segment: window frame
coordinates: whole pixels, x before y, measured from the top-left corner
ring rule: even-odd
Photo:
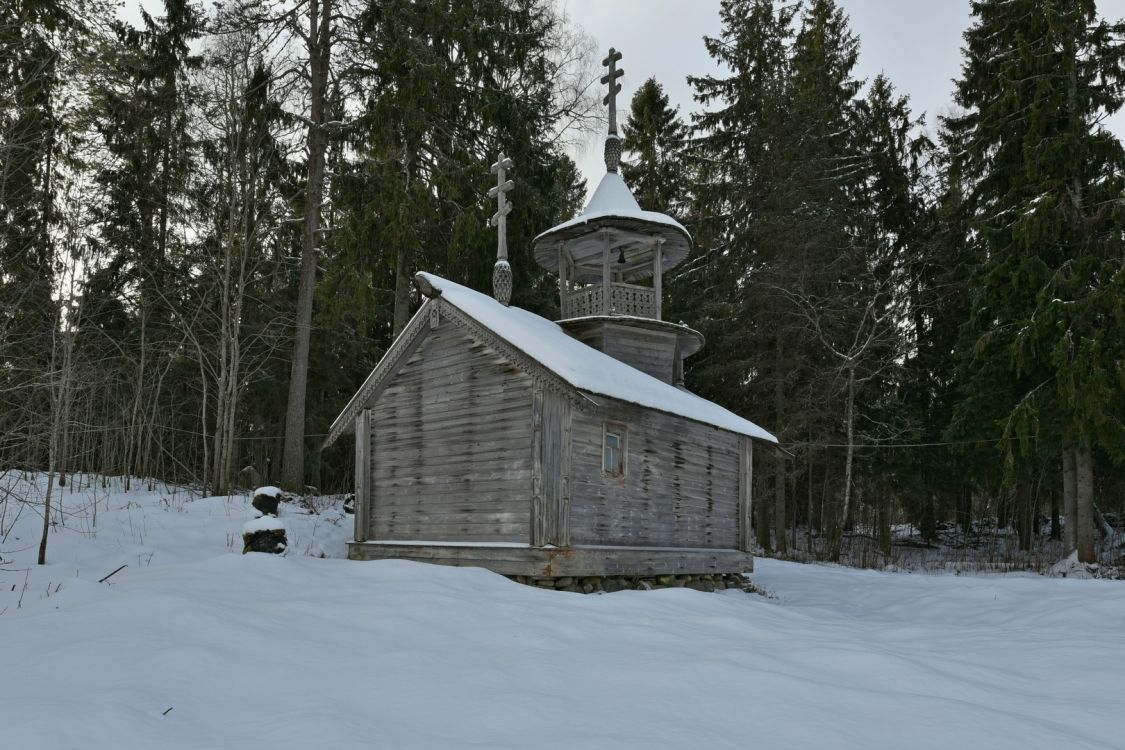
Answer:
[[[602,475],[607,478],[618,479],[623,479],[627,476],[628,434],[628,428],[624,423],[603,421],[602,438]],[[619,469],[607,467],[606,458],[607,460],[608,439],[610,435],[614,435],[618,440],[619,459],[618,463]]]

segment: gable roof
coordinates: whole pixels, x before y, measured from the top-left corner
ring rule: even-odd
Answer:
[[[418,273],[420,285],[440,298],[572,387],[588,393],[607,397],[679,416],[763,441],[777,443],[776,437],[757,425],[714,403],[664,382],[595,349],[570,336],[557,324],[520,308],[503,306],[491,297],[432,274]],[[397,368],[396,363],[408,357],[428,326],[425,322],[427,307],[435,301],[428,301],[391,346],[360,389],[333,423],[324,445],[329,445],[350,429],[355,413],[376,389],[379,382]]]
[[[440,294],[441,298],[467,315],[571,385],[581,390],[673,414],[764,441],[777,443],[776,437],[757,425],[706,399],[668,384],[575,339],[557,324],[520,308],[503,306],[491,297],[431,274],[419,273],[421,277]]]

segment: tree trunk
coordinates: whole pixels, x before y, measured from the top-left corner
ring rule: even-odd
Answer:
[[[48,484],[45,499],[41,539],[38,550],[37,565],[46,565],[46,554],[50,524],[51,506],[51,500],[55,477],[54,465],[55,459],[53,445],[50,450],[50,454],[48,464]]]
[[[889,493],[882,491],[878,504],[878,538],[880,551],[888,558],[891,556],[892,548],[891,519],[891,502]]]
[[[1015,523],[1021,551],[1029,551],[1032,545],[1031,498],[1030,483],[1026,478],[1022,477],[1017,480],[1015,492]]]
[[[814,508],[813,485],[814,477],[812,456],[813,450],[810,431],[809,436],[806,457],[807,488],[806,547],[810,554],[813,550],[813,544],[812,540],[814,528]]]
[[[933,542],[937,540],[937,533],[936,506],[934,494],[932,491],[926,491],[922,501],[921,516],[919,520],[919,530],[922,539],[927,542]]]
[[[140,312],[140,341],[139,358],[130,427],[126,449],[124,470],[125,480],[125,489],[129,491],[131,484],[131,477],[135,472],[135,463],[140,447],[141,438],[139,432],[141,428],[140,419],[145,372],[147,349],[147,307],[142,289],[142,308]]]
[[[214,459],[210,481],[213,490],[216,495],[226,494],[226,484],[222,476],[223,437],[226,421],[225,403],[226,381],[226,369],[225,356],[221,356],[221,370],[216,386],[216,412],[213,436],[213,451]],[[225,343],[221,348],[222,355],[225,355]]]
[[[796,501],[798,497],[798,481],[796,467],[795,465],[789,472],[788,491],[788,496],[794,499],[792,516],[787,518],[787,524],[789,535],[789,548],[794,550],[798,549],[798,525],[800,521],[799,517],[800,511],[799,505]]]
[[[784,454],[778,449],[775,456],[774,487],[774,526],[777,552],[782,553],[787,552],[786,529],[787,517],[785,480],[786,470]],[[774,371],[774,392],[775,426],[781,430],[785,408],[785,395],[784,388],[785,380],[784,355],[782,338],[778,336],[776,340]]]
[[[45,565],[50,525],[52,495],[56,478],[59,450],[69,417],[70,389],[70,378],[72,362],[73,340],[72,320],[66,320],[63,344],[62,363],[58,384],[48,382],[52,410],[51,430],[48,447],[48,484],[45,498],[42,531],[37,560],[38,565]],[[52,332],[52,352],[50,363],[52,378],[56,368],[59,333],[57,331],[60,315],[56,317]]]
[[[785,553],[787,549],[786,529],[787,525],[786,490],[786,468],[784,455],[778,450],[775,457],[774,500],[774,529],[776,540],[776,548],[779,553]]]
[[[200,418],[201,423],[203,462],[201,474],[201,497],[208,497],[209,475],[209,461],[207,427],[208,392],[206,375],[202,350],[197,347],[200,369],[200,379],[202,390],[202,398]]]
[[[758,544],[765,553],[773,552],[770,533],[770,504],[766,502],[754,503],[752,510],[756,509],[757,515],[755,526],[755,530]]]
[[[1064,510],[1066,521],[1063,531],[1064,553],[1068,555],[1077,548],[1077,542],[1076,531],[1078,526],[1077,505],[1077,471],[1075,453],[1074,448],[1064,448],[1062,455],[1063,473],[1063,490]]]
[[[237,378],[239,366],[238,358],[239,354],[237,340],[235,340],[232,355],[232,376],[228,388],[227,419],[225,439],[225,451],[223,461],[223,482],[228,493],[233,471],[233,461],[236,438],[235,434],[238,399],[238,383]]]
[[[301,269],[296,316],[286,423],[282,478],[282,484],[288,491],[301,492],[304,488],[304,469],[305,413],[313,299],[315,288],[317,243],[323,194],[325,155],[327,147],[327,135],[325,129],[327,88],[331,46],[331,0],[310,0],[308,48],[310,65],[310,123],[308,133],[308,164]]]
[[[854,437],[855,369],[854,365],[849,365],[847,372],[847,384],[845,410],[846,428],[846,444],[844,485],[842,505],[833,534],[833,543],[830,557],[834,561],[839,561],[842,545],[842,538],[850,510],[853,476],[854,454],[855,450]]]
[[[1011,524],[1011,508],[1012,502],[1009,491],[1002,487],[996,497],[996,505],[997,529],[1007,529]]]
[[[1051,541],[1058,541],[1061,537],[1061,526],[1059,497],[1057,492],[1052,491],[1050,494],[1050,510],[1051,514],[1050,537]]]
[[[236,168],[239,147],[237,128],[232,128],[227,138],[236,141],[228,147],[227,162],[223,165],[227,182],[226,229],[223,244],[224,253],[222,263],[219,326],[219,371],[216,384],[216,411],[213,444],[214,461],[212,468],[211,484],[216,495],[224,495],[228,493],[229,474],[223,462],[226,451],[230,382],[234,378],[230,353],[232,328],[231,321],[233,286],[233,267],[236,241],[235,218],[238,211],[238,182],[236,175],[242,171]]]
[[[1093,468],[1090,442],[1088,438],[1074,449],[1076,525],[1074,536],[1079,561],[1086,563],[1096,563],[1096,553],[1094,539]],[[1064,54],[1069,62],[1068,89],[1069,127],[1071,137],[1077,138],[1086,131],[1087,125],[1079,111],[1078,96],[1079,89],[1076,41],[1082,32],[1080,14],[1074,13],[1075,30],[1064,38]],[[1089,232],[1083,207],[1083,169],[1079,148],[1069,148],[1071,180],[1070,188],[1072,207],[1070,214],[1077,249],[1085,244]]]
[[[972,514],[973,496],[971,487],[967,485],[962,486],[960,502],[960,519],[963,537],[967,540],[972,532]]]
[[[772,552],[770,515],[772,504],[768,502],[753,502],[751,508],[754,521],[754,531],[758,546],[765,552]],[[753,471],[752,475],[757,481],[758,489],[765,489],[768,484],[763,472]]]
[[[1094,536],[1093,468],[1091,447],[1088,441],[1075,452],[1076,482],[1076,505],[1077,527],[1075,531],[1078,560],[1084,563],[1096,563],[1096,554]]]

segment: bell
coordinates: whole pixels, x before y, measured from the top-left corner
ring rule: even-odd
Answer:
[[[619,257],[617,261],[620,264],[625,264],[626,261],[624,252],[624,248],[622,245],[619,249]]]

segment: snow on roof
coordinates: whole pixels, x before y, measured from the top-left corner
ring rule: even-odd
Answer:
[[[607,217],[631,219],[658,224],[673,228],[690,238],[690,234],[681,224],[671,217],[658,212],[642,210],[634,196],[619,174],[607,171],[582,214],[539,234],[535,240],[575,226],[587,223],[593,220]]]
[[[420,273],[422,277],[440,293],[442,298],[578,389],[680,416],[753,438],[776,443],[776,437],[759,426],[708,400],[677,388],[607,355],[573,338],[555,323],[518,307],[505,307],[490,297],[432,274]]]

